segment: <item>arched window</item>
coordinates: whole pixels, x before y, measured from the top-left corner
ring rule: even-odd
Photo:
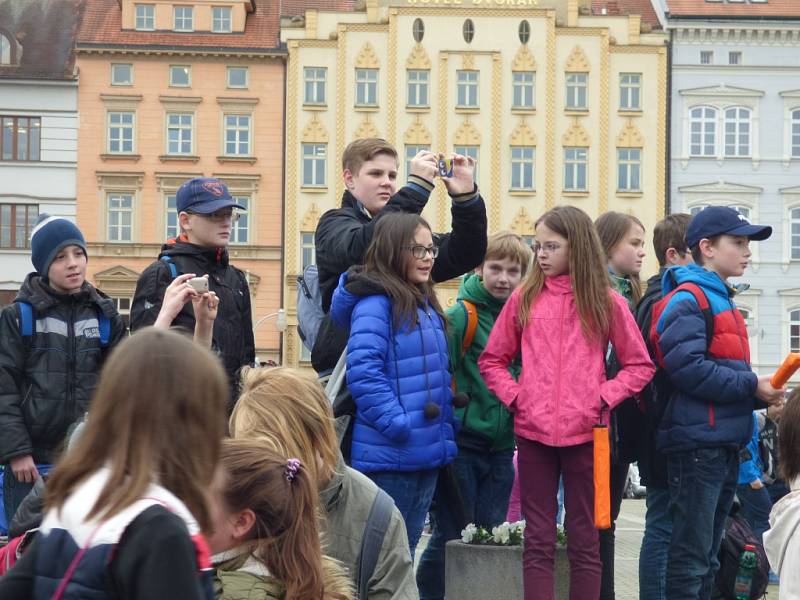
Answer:
[[[711,107],[696,107],[691,109],[690,114],[690,154],[693,156],[716,156],[716,130],[717,110]]]
[[[750,109],[739,107],[725,109],[725,156],[733,157],[750,155],[751,122],[751,113]]]
[[[424,37],[425,29],[424,22],[420,18],[416,18],[413,23],[412,30],[413,39],[418,43],[420,43]]]
[[[8,65],[12,64],[12,45],[10,39],[4,34],[0,32],[0,65]]]
[[[465,19],[463,26],[462,31],[464,39],[467,43],[471,43],[474,37],[475,31],[474,24],[471,19]]]
[[[522,20],[519,25],[518,31],[519,39],[522,44],[527,44],[530,38],[531,31],[529,22],[526,20]]]

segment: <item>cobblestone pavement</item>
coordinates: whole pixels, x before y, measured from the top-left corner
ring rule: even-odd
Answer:
[[[616,529],[616,541],[615,578],[616,600],[639,600],[638,581],[638,562],[645,521],[646,504],[644,499],[624,499]],[[429,536],[424,534],[417,548],[417,562],[427,542]],[[776,600],[778,596],[778,586],[770,586],[767,597]]]

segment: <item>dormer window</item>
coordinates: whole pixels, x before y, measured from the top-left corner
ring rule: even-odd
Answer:
[[[16,50],[16,45],[12,40],[11,36],[0,29],[0,65],[13,65],[18,63],[18,61],[15,50]]]
[[[231,7],[212,7],[212,31],[216,33],[230,33],[232,30]]]

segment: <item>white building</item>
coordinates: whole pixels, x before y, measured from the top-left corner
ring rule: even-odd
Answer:
[[[76,211],[76,179],[78,119],[77,102],[77,73],[74,67],[74,31],[81,0],[0,0],[0,307],[12,301],[25,277],[32,269],[30,258],[30,231],[39,214],[44,212],[74,218]]]

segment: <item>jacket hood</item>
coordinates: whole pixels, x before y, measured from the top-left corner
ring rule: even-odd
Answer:
[[[710,289],[722,296],[726,297],[731,296],[736,292],[728,285],[715,273],[707,270],[697,265],[691,264],[689,265],[671,267],[665,271],[662,277],[662,293],[665,296],[680,285],[687,282],[694,283],[706,289]]]
[[[173,257],[182,256],[190,257],[196,260],[202,261],[212,265],[218,265],[223,268],[228,267],[229,257],[227,248],[222,247],[216,248],[207,248],[190,243],[185,235],[182,234],[176,238],[172,238],[162,245],[161,251],[158,258],[160,259],[165,256]]]
[[[326,513],[334,510],[341,498],[343,489],[346,470],[347,468],[341,452],[339,452],[337,466],[330,480],[324,489],[320,491],[319,495],[322,506]]]
[[[80,291],[74,294],[60,294],[47,284],[43,277],[36,272],[32,272],[27,276],[14,301],[21,301],[30,304],[36,312],[43,311],[59,303],[73,303],[78,304],[93,303],[100,307],[104,314],[110,318],[114,317],[116,313],[110,300],[106,295],[87,282],[83,283]]]
[[[490,294],[483,284],[482,278],[476,273],[468,273],[462,280],[458,293],[458,299],[469,301],[477,306],[486,308],[496,315],[501,311],[506,301],[499,300]]]
[[[764,535],[764,546],[767,553],[772,570],[776,573],[781,573],[782,564],[792,538],[800,532],[800,478],[796,478],[791,486],[791,493],[784,497],[774,505],[769,518],[770,528]]]

